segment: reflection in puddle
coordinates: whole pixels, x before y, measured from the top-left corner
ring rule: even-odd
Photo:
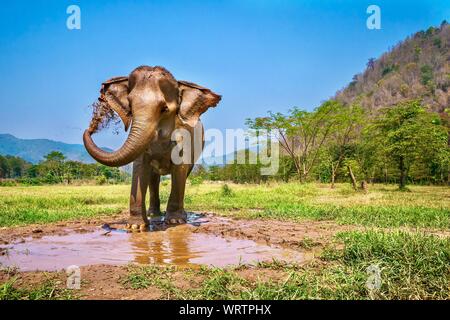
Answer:
[[[250,240],[232,239],[201,233],[192,233],[195,227],[189,224],[175,227],[162,231],[139,233],[127,233],[112,231],[105,235],[105,230],[99,229],[90,233],[73,233],[61,236],[45,236],[39,239],[28,239],[24,242],[0,247],[7,249],[7,254],[0,257],[0,264],[4,266],[17,266],[21,271],[44,270],[49,271],[60,270],[72,265],[80,266],[98,264],[122,265],[132,262],[140,264],[172,264],[180,266],[199,265],[210,265],[220,267],[242,263],[248,264],[275,259],[293,262],[303,262],[303,255],[299,252],[262,245]]]

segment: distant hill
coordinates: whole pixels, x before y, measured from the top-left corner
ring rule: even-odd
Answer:
[[[21,139],[9,134],[0,134],[0,155],[8,155],[21,157],[25,160],[35,164],[44,159],[44,156],[52,151],[61,151],[68,159],[87,163],[91,163],[95,162],[92,157],[88,154],[83,145],[79,144],[71,144],[45,139]],[[111,150],[106,148],[105,148],[107,150]]]
[[[359,99],[362,105],[366,110],[375,111],[382,107],[392,105],[406,99],[422,99],[425,105],[429,107],[430,111],[441,112],[450,106],[450,97],[448,92],[450,85],[450,25],[445,21],[438,27],[431,27],[425,31],[420,31],[396,45],[377,59],[370,59],[364,72],[353,77],[353,81],[347,86],[336,94],[335,98],[347,104]]]
[[[224,155],[220,156],[209,156],[211,157],[204,156],[206,157],[201,156],[198,160],[196,164],[198,164],[206,167],[213,166],[223,166],[228,163],[233,161],[235,157],[234,153]]]

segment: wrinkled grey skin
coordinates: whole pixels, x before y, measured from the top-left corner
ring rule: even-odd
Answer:
[[[171,174],[171,191],[165,217],[166,222],[174,224],[186,222],[186,214],[184,210],[184,196],[186,180],[200,152],[191,148],[191,161],[188,163],[174,164],[171,158],[172,150],[176,143],[171,140],[172,132],[177,129],[185,129],[191,133],[191,147],[199,142],[193,139],[201,139],[200,144],[203,149],[203,128],[200,135],[194,135],[194,128],[201,125],[198,117],[210,107],[215,107],[222,98],[210,90],[189,82],[175,80],[173,76],[165,69],[161,67],[154,67],[142,66],[137,68],[127,77],[119,77],[113,78],[103,83],[99,100],[105,103],[121,117],[126,129],[131,125],[129,134],[125,142],[118,150],[111,152],[104,151],[96,146],[91,137],[94,131],[90,128],[84,132],[83,140],[88,153],[99,162],[108,166],[122,166],[133,162],[133,171],[130,201],[130,216],[127,227],[144,230],[149,223],[147,215],[145,201],[147,188],[150,192],[150,198],[149,215],[160,215],[159,183],[161,175]]]

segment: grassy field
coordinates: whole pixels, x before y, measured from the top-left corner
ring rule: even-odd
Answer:
[[[320,262],[327,261],[326,266],[315,263],[302,267],[275,262],[261,263],[258,267],[259,271],[274,270],[284,276],[277,280],[261,277],[251,280],[246,279],[238,274],[247,268],[238,266],[234,269],[205,268],[201,270],[202,279],[192,281],[200,284],[194,288],[179,289],[173,276],[177,269],[172,267],[146,266],[142,267],[130,266],[128,277],[123,279],[123,283],[132,289],[143,289],[153,285],[162,290],[169,299],[258,299],[281,300],[306,299],[450,299],[449,284],[450,240],[401,232],[390,233],[376,232],[346,232],[336,235],[344,244],[343,249],[329,248],[319,258]],[[379,290],[369,291],[366,285],[368,278],[367,269],[372,264],[380,268],[382,277]]]
[[[177,287],[176,274],[180,272],[177,268],[158,266],[129,267],[127,276],[120,281],[122,286],[135,290],[141,290],[151,286],[159,288],[164,294],[163,298],[220,299],[450,299],[450,239],[448,235],[450,224],[450,187],[411,186],[409,192],[398,192],[396,186],[371,185],[368,193],[356,192],[348,185],[338,184],[334,190],[327,185],[313,184],[226,185],[219,183],[205,183],[188,187],[185,202],[186,210],[213,212],[220,215],[251,219],[274,219],[294,221],[311,220],[333,220],[340,224],[366,227],[365,229],[338,233],[313,262],[305,266],[287,265],[277,262],[259,264],[257,272],[274,271],[282,277],[275,279],[260,278],[249,280],[240,275],[245,266],[224,269],[204,268],[195,275],[185,271],[181,273],[195,284],[188,289]],[[35,223],[45,223],[110,215],[128,208],[129,186],[123,185],[102,186],[0,187],[0,227],[10,227]],[[26,289],[16,288],[13,280],[0,285],[0,299],[60,299],[75,298],[70,292],[49,282],[39,287]],[[368,278],[367,267],[375,265],[381,270],[382,280],[380,289],[375,292],[369,291],[366,284]],[[167,201],[170,185],[163,184],[161,192],[163,203]],[[429,234],[430,229],[442,236]],[[408,227],[404,231],[398,227]]]
[[[348,185],[339,185],[334,189],[330,189],[328,185],[291,183],[287,184],[255,185],[230,185],[204,183],[200,185],[188,186],[185,199],[185,210],[213,212],[222,215],[253,219],[266,218],[289,220],[311,219],[316,220],[334,220],[338,223],[379,227],[422,227],[442,229],[450,229],[450,187],[411,186],[409,192],[398,192],[396,186],[372,185],[368,193],[356,192]],[[86,218],[117,213],[127,208],[129,196],[129,185],[108,185],[106,186],[48,186],[26,187],[0,187],[0,227]],[[161,194],[163,206],[168,197],[170,186],[163,183]]]

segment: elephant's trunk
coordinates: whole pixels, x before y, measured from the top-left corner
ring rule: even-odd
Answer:
[[[91,136],[92,132],[89,130],[84,131],[83,140],[86,149],[91,156],[100,163],[108,166],[115,167],[123,166],[133,161],[148,147],[150,142],[155,135],[158,122],[156,119],[152,119],[147,115],[143,114],[133,116],[131,128],[130,132],[125,142],[118,150],[111,152],[107,152],[99,148],[93,141]]]

